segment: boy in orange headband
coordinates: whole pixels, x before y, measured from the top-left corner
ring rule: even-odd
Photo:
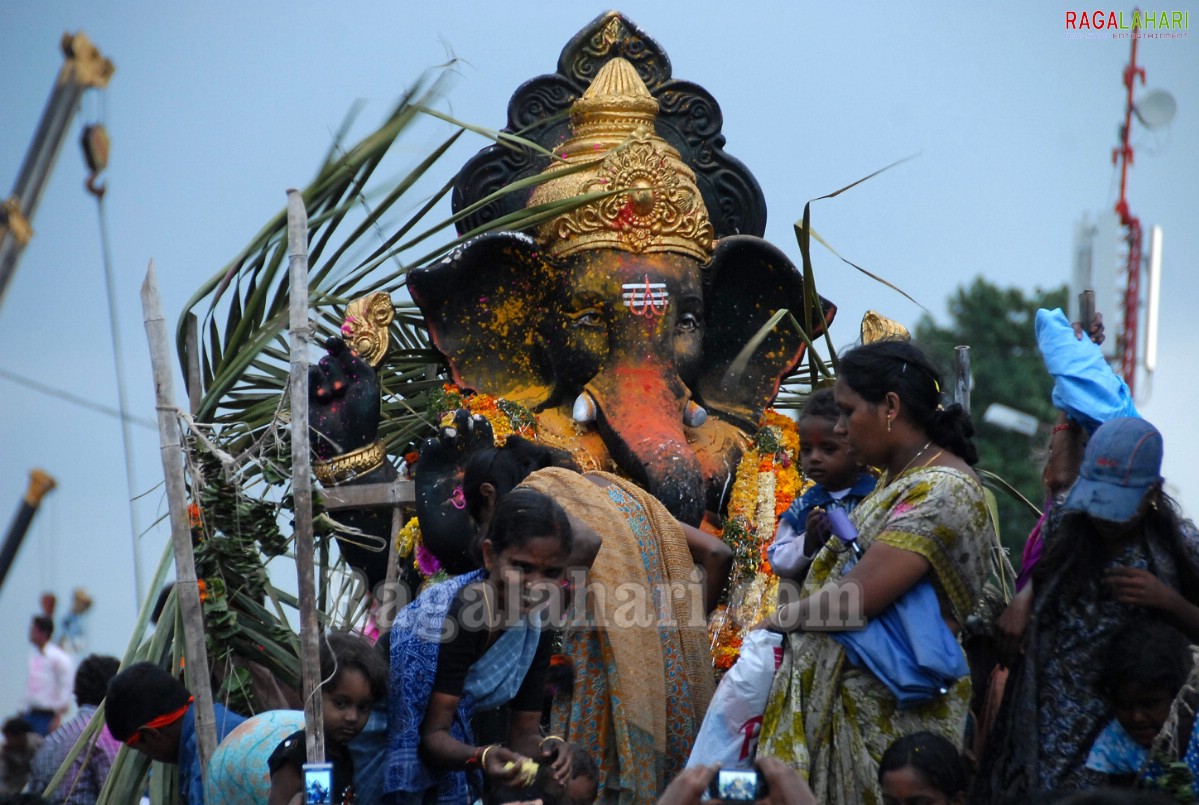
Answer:
[[[195,731],[195,715],[190,692],[173,675],[149,661],[133,665],[117,674],[110,682],[107,689],[105,719],[112,736],[156,761],[178,765],[181,794],[185,805],[204,805],[202,775]],[[218,743],[245,719],[218,703],[213,703]]]

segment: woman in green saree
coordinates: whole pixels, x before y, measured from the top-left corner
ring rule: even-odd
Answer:
[[[972,467],[977,460],[969,417],[959,405],[943,405],[939,372],[919,349],[903,341],[882,341],[858,347],[842,357],[834,395],[841,414],[837,427],[865,463],[882,469],[877,488],[851,515],[863,553],[855,565],[840,540],[832,539],[817,553],[797,600],[781,605],[765,626],[788,634],[783,662],[776,675],[764,717],[759,755],[776,757],[805,773],[818,800],[823,803],[882,803],[876,772],[881,755],[896,737],[923,730],[934,731],[961,747],[970,694],[970,676],[962,677],[942,695],[924,703],[902,709],[893,694],[872,672],[848,663],[843,647],[826,632],[861,628],[863,618],[875,618],[926,576],[932,581],[945,625],[956,635],[979,601],[996,541],[982,489]]]

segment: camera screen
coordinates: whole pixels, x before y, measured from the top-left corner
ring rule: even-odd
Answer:
[[[752,801],[756,799],[758,794],[758,776],[756,771],[720,770],[717,776],[717,798],[730,801]]]
[[[304,764],[304,773],[305,801],[306,805],[329,805],[332,800],[332,764]]]

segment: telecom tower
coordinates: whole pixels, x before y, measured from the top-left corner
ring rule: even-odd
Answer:
[[[1118,322],[1120,328],[1103,345],[1104,356],[1118,369],[1135,398],[1138,361],[1150,375],[1155,369],[1158,314],[1159,309],[1162,230],[1157,225],[1151,228],[1144,315],[1142,320],[1143,233],[1141,220],[1130,211],[1127,195],[1128,171],[1134,156],[1131,137],[1133,115],[1147,129],[1160,128],[1172,120],[1176,107],[1173,97],[1162,89],[1147,93],[1137,103],[1134,91],[1137,78],[1144,86],[1146,73],[1136,62],[1139,29],[1134,24],[1131,40],[1131,57],[1123,72],[1126,101],[1119,145],[1112,151],[1112,163],[1118,167],[1120,175],[1119,196],[1113,210],[1098,215],[1094,221],[1085,216],[1075,229],[1075,254],[1071,288],[1071,320],[1078,320],[1077,298],[1081,290],[1092,289],[1095,293],[1095,309],[1105,315],[1109,330]],[[1141,345],[1142,323],[1145,341]]]

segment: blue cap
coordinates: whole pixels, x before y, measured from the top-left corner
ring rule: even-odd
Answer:
[[[1062,505],[1067,510],[1084,512],[1095,518],[1115,522],[1125,522],[1133,519],[1147,492],[1161,481],[1161,467],[1163,452],[1163,440],[1159,431],[1147,421],[1137,418],[1116,418],[1108,421],[1095,430],[1087,445],[1080,470],[1080,476]]]

